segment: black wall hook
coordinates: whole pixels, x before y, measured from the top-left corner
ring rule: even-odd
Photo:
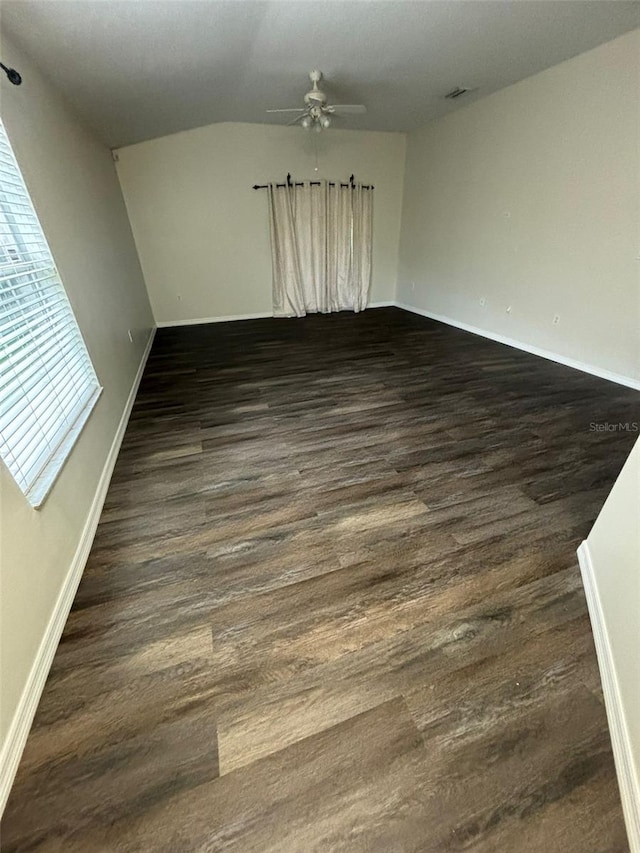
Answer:
[[[22,82],[22,78],[18,71],[12,68],[9,68],[0,61],[0,68],[6,73],[7,77],[12,84],[16,85],[20,85]]]

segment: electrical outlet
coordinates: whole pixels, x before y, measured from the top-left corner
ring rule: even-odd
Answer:
[[[133,343],[133,338],[132,331],[129,329],[127,333],[129,338],[130,342]]]
[[[480,306],[484,307],[486,303],[486,299],[485,297],[481,297],[479,301]]]
[[[553,324],[555,325],[559,324],[560,320],[560,317],[557,313],[553,318]]]

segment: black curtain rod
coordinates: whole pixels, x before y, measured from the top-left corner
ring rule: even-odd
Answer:
[[[293,182],[290,173],[288,173],[286,183],[277,183],[274,185],[278,188],[298,186],[303,186],[305,182]],[[339,187],[348,187],[355,188],[354,174],[352,174],[349,179],[349,183],[340,183]],[[272,184],[257,185],[257,184],[252,187],[255,190],[268,188]],[[322,181],[311,181],[308,183],[312,186],[317,185],[321,185]],[[362,185],[362,189],[374,189],[373,185]],[[336,186],[336,182],[329,182],[328,186]]]

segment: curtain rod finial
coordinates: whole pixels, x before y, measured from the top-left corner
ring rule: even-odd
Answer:
[[[0,68],[6,73],[7,77],[12,84],[16,85],[20,85],[22,82],[22,78],[18,71],[12,68],[7,67],[0,61]]]

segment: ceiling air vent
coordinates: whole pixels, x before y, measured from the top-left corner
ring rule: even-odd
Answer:
[[[461,87],[457,86],[446,94],[445,97],[447,99],[454,100],[470,91],[470,89],[465,87]]]

